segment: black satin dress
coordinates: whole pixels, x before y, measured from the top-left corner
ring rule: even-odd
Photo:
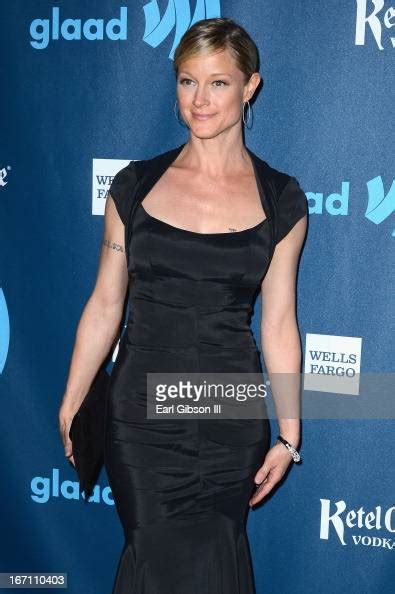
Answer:
[[[260,357],[250,326],[253,304],[269,262],[271,234],[268,217],[254,227],[238,232],[203,234],[180,229],[151,216],[140,202],[134,213],[128,249],[129,291],[129,317],[112,373],[108,404],[105,464],[117,511],[124,530],[125,542],[117,570],[112,594],[254,594],[255,590],[246,526],[249,499],[254,491],[254,477],[270,446],[270,425],[268,419],[165,419],[146,419],[146,372],[262,372]],[[127,203],[131,195],[124,185],[118,186],[116,177],[110,191],[122,219],[127,217]]]

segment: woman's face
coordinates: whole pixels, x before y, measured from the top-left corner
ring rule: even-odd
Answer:
[[[219,52],[196,56],[181,63],[179,69],[177,79],[177,95],[181,116],[190,129],[192,133],[201,138],[211,138],[236,125],[240,126],[243,102],[250,99],[259,83],[260,77],[258,73],[254,73],[245,85],[244,80],[244,74],[239,70],[233,57],[228,49]]]

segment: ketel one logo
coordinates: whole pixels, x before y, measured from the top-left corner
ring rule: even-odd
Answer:
[[[6,167],[0,169],[0,187],[3,187],[7,185],[8,181],[6,181],[6,176],[7,178],[8,173],[11,169],[10,165]]]
[[[220,0],[196,0],[195,10],[191,19],[190,0],[169,0],[166,9],[161,19],[157,0],[152,0],[143,7],[145,15],[145,28],[143,39],[146,43],[155,48],[166,39],[173,29],[175,29],[173,44],[168,58],[173,59],[175,50],[183,34],[197,21],[208,18],[220,17]]]
[[[385,6],[385,0],[356,0],[357,7],[356,20],[356,24],[355,45],[365,45],[365,40],[366,30],[369,29],[374,38],[379,49],[383,51],[382,39],[383,29],[388,30],[395,26],[395,7],[391,6]],[[395,36],[390,37],[392,47],[395,47]]]
[[[348,509],[345,501],[341,500],[333,502],[329,499],[320,498],[321,506],[320,539],[325,540],[329,540],[331,534],[335,534],[338,538],[341,544],[345,546],[350,543],[356,546],[365,546],[378,548],[388,550],[395,550],[395,541],[394,537],[395,531],[395,505],[386,509],[381,506],[376,506],[372,509],[366,510],[362,505],[357,509]]]
[[[377,225],[381,223],[391,215],[395,210],[395,180],[393,180],[391,187],[387,194],[385,194],[384,184],[380,175],[367,182],[368,194],[368,202],[365,214],[366,218]],[[391,234],[395,237],[395,229]]]

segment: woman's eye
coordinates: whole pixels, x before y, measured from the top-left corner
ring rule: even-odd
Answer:
[[[189,83],[192,83],[194,82],[190,79],[186,78],[182,78],[178,83],[184,86],[191,86]],[[222,80],[216,80],[211,83],[215,86],[220,87],[224,85],[228,85],[228,83],[226,81]],[[185,84],[183,83],[187,83],[189,84]]]

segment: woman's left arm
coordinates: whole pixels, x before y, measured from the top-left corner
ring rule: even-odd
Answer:
[[[261,285],[262,293],[261,340],[263,356],[269,377],[279,425],[279,432],[293,447],[298,448],[300,436],[300,382],[301,352],[300,337],[296,317],[296,280],[298,264],[307,226],[307,214],[296,223],[283,239],[277,243],[270,266]],[[258,503],[283,476],[292,459],[291,453],[279,441],[268,451],[263,464],[255,476],[255,483],[260,485],[250,501],[250,506]]]

